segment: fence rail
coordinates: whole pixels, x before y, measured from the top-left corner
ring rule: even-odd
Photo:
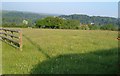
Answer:
[[[20,30],[8,29],[4,28],[0,28],[0,34],[1,40],[2,40],[13,46],[17,48],[21,48],[19,49],[22,50],[22,31]],[[17,37],[16,35],[17,33]],[[16,33],[16,34],[15,35],[15,33]]]
[[[120,40],[119,36],[117,39]]]

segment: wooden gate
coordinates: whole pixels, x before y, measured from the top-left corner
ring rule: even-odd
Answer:
[[[9,44],[15,47],[20,49],[21,51],[22,49],[22,31],[20,30],[8,29],[4,28],[0,28],[0,36],[2,41],[4,41]]]

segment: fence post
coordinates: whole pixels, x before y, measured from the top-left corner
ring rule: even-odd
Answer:
[[[20,29],[19,34],[20,34],[19,37],[20,35],[19,40],[20,49],[22,52],[22,31]]]

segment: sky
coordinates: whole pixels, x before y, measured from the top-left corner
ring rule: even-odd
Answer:
[[[119,0],[0,0],[3,2],[119,2]]]
[[[118,18],[120,18],[120,1],[118,4]]]
[[[7,2],[2,2],[2,10],[9,10],[24,11],[30,12],[41,13],[57,14],[63,14],[67,15],[74,14],[84,14],[92,16],[103,16],[116,17],[117,19],[118,15],[118,4],[117,0],[115,1],[117,2],[112,2],[113,1],[111,0],[111,2],[8,2],[6,1]]]

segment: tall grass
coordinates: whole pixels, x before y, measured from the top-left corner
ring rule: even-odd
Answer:
[[[2,42],[0,40],[0,76],[2,73]]]
[[[98,30],[94,31],[84,30],[63,30],[57,29],[53,30],[47,29],[30,29],[24,28],[23,30],[22,28],[23,34],[23,51],[19,51],[19,50],[14,48],[3,42],[2,46],[3,50],[2,56],[3,62],[3,73],[6,74],[20,74],[39,73],[105,73],[104,71],[107,70],[106,73],[115,73],[117,72],[117,65],[116,67],[117,61],[117,54],[118,42],[116,38],[117,38],[117,32],[109,31],[102,31]],[[83,58],[83,60],[79,60],[81,59],[82,56]],[[75,63],[71,63],[75,61],[77,62]],[[100,60],[99,57],[102,57]],[[70,58],[73,58],[71,61]],[[68,69],[68,70],[65,69],[69,68]],[[106,67],[105,69],[103,68]],[[98,60],[99,58],[99,62]]]

